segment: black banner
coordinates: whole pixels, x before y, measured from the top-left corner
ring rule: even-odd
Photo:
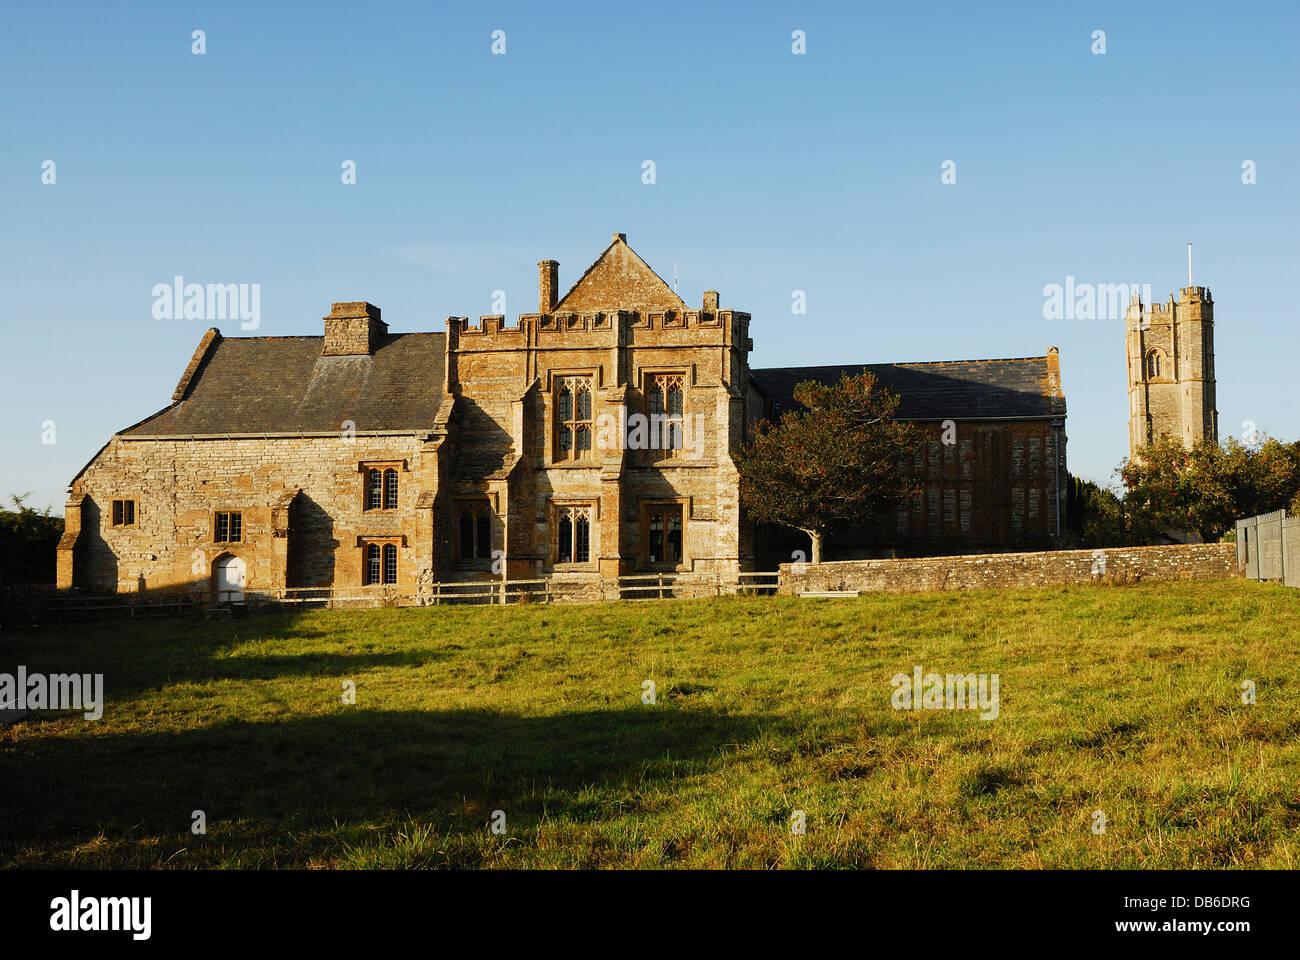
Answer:
[[[504,938],[550,938],[563,929],[565,942],[619,943],[623,937],[642,938],[651,950],[672,943],[687,926],[737,942],[787,933],[800,937],[844,936],[875,945],[892,942],[948,950],[987,944],[987,936],[1045,936],[1049,943],[1093,944],[1129,941],[1185,947],[1193,940],[1229,950],[1261,933],[1278,936],[1289,926],[1282,913],[1294,878],[1282,873],[846,872],[566,872],[393,873],[389,872],[11,872],[0,873],[0,925],[9,949],[31,942],[184,946],[268,944],[333,947],[368,944],[404,935],[423,943],[435,928],[439,938],[488,933],[495,946]]]

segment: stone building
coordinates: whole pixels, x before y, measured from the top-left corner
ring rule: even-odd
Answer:
[[[169,589],[260,591],[315,587],[365,591],[485,577],[593,579],[646,571],[735,574],[771,559],[756,553],[765,539],[742,515],[735,461],[752,422],[783,410],[797,381],[859,370],[862,366],[750,370],[750,314],[721,307],[717,292],[705,292],[699,307],[688,306],[618,235],[562,297],[557,262],[539,263],[539,309],[508,323],[504,316],[448,317],[444,333],[390,333],[377,307],[365,302],[334,303],[321,336],[229,338],[206,331],[166,408],[115,435],[72,481],[58,563],[59,586],[114,591]],[[849,550],[961,551],[1047,545],[1058,531],[1065,474],[1064,404],[1055,349],[1039,358],[871,367],[902,399],[900,415],[922,422],[930,436],[917,458],[926,492],[846,545]]]
[[[1045,356],[992,360],[889,364],[865,364],[753,370],[752,377],[768,400],[771,420],[792,402],[794,384],[810,380],[831,383],[866,368],[900,400],[896,415],[917,425],[926,439],[914,453],[913,468],[921,478],[921,491],[897,507],[892,515],[873,524],[841,533],[832,540],[833,557],[847,559],[1050,548],[1062,534],[1067,486],[1065,420],[1066,413],[1057,348],[1051,346]],[[807,545],[807,540],[782,529],[760,528],[756,547],[760,568],[770,569]]]
[[[1189,449],[1204,436],[1218,441],[1214,355],[1213,302],[1208,288],[1198,286],[1182,287],[1176,301],[1172,294],[1167,303],[1144,306],[1136,293],[1126,312],[1126,348],[1129,402],[1129,455],[1132,459],[1140,447],[1162,436],[1178,439]]]

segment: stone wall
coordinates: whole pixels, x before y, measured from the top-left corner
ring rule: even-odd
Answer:
[[[978,555],[926,558],[849,561],[780,566],[779,594],[795,594],[805,590],[855,590],[903,592],[1181,580],[1217,580],[1238,576],[1235,544],[1226,543]]]
[[[433,519],[427,498],[438,490],[437,443],[417,437],[399,436],[146,440],[114,438],[75,481],[68,507],[69,531],[79,531],[61,544],[59,584],[115,593],[160,589],[208,589],[215,561],[228,554],[245,562],[248,589],[253,592],[291,587],[361,586],[364,540],[384,538],[399,542],[398,584],[414,584],[421,574],[433,575]],[[367,510],[363,464],[391,464],[400,474],[396,509]],[[241,539],[236,543],[216,543],[213,518],[219,510],[242,515]],[[134,500],[134,524],[114,526],[112,500]]]
[[[749,314],[720,307],[717,291],[705,291],[700,309],[689,308],[616,234],[609,248],[561,301],[555,302],[560,273],[554,260],[539,263],[539,313],[520,314],[514,325],[501,316],[448,319],[447,389],[457,401],[439,547],[452,561],[452,577],[475,575],[457,560],[456,515],[477,499],[492,511],[493,549],[504,549],[507,576],[515,579],[613,577],[645,569],[734,575],[750,557],[740,518],[738,473],[733,461],[744,434],[748,386]],[[666,452],[635,420],[651,413],[649,390],[655,376],[679,378],[683,391],[684,450]],[[559,395],[566,385],[589,387],[591,435],[580,456],[559,441]],[[680,511],[683,544],[679,562],[651,562],[647,534],[651,510]],[[588,510],[591,522],[588,558],[586,562],[559,562],[557,511],[563,509]]]

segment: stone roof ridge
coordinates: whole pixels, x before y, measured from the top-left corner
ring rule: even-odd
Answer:
[[[220,331],[216,331],[222,339],[241,342],[258,341],[321,341],[325,339],[323,334],[308,335],[302,334],[250,336],[246,337],[220,335]],[[390,338],[420,336],[440,337],[445,336],[445,331],[401,331],[385,333],[384,338]]]
[[[205,332],[191,359],[177,385],[172,396],[173,403],[183,400],[201,367],[210,354],[214,344],[221,340],[222,336],[218,328],[212,327]]]

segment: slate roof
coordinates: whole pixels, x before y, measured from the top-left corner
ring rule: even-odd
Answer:
[[[404,333],[384,335],[372,355],[322,356],[324,336],[233,338],[216,336],[178,387],[182,400],[120,433],[125,437],[322,433],[339,432],[344,421],[354,421],[356,433],[431,431],[444,402],[443,387],[445,333]]]
[[[838,382],[844,373],[855,374],[866,368],[886,387],[901,398],[897,414],[901,419],[980,419],[1065,416],[1066,404],[1050,357],[893,364],[863,364],[756,369],[750,374],[760,389],[772,402],[773,418],[793,405],[793,390],[797,383],[812,380],[828,384]]]

